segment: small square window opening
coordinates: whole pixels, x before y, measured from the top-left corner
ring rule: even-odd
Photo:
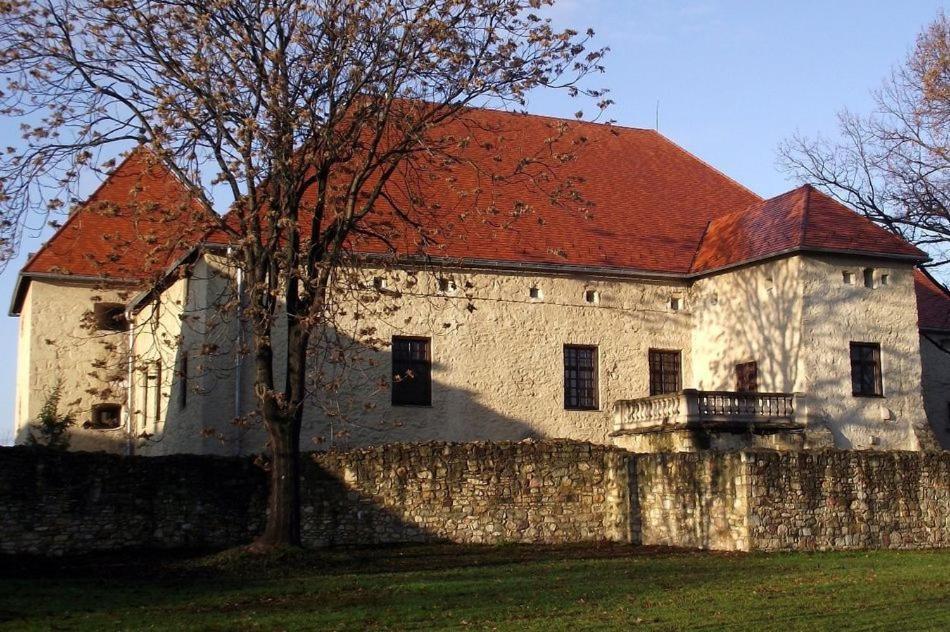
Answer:
[[[586,290],[584,296],[585,302],[591,304],[595,304],[599,303],[599,293],[594,290]]]
[[[531,299],[538,300],[542,298],[542,294],[540,288],[536,287],[531,287],[529,291],[529,295]]]
[[[842,279],[844,284],[850,285],[854,285],[854,274],[850,271],[842,271]]]
[[[439,291],[445,293],[451,293],[457,291],[457,286],[454,280],[446,278],[440,278],[438,282]]]

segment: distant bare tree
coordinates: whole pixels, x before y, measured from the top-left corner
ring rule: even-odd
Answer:
[[[271,460],[269,518],[257,546],[262,549],[299,543],[299,446],[310,340],[325,337],[336,272],[360,240],[386,244],[391,252],[404,243],[426,243],[425,217],[412,214],[422,204],[417,184],[440,177],[438,168],[457,163],[474,136],[464,121],[468,106],[524,107],[527,93],[536,88],[561,88],[608,104],[602,92],[580,89],[578,80],[601,69],[602,50],[587,50],[590,32],[557,31],[541,13],[553,0],[71,0],[15,0],[0,3],[0,72],[6,78],[0,114],[24,120],[23,142],[0,159],[0,243],[5,258],[15,251],[25,219],[63,207],[80,172],[111,166],[99,162],[100,148],[143,144],[182,181],[206,210],[213,208],[212,189],[228,189],[232,203],[226,220],[207,210],[201,220],[227,237],[247,281],[246,317],[251,329],[257,408],[268,434]],[[545,173],[539,162],[567,162],[570,153],[549,151],[517,157],[508,178]],[[398,231],[396,222],[420,231],[417,238]],[[522,214],[518,204],[495,213]],[[388,185],[398,178],[398,192]]]
[[[809,181],[879,224],[929,251],[934,256],[933,267],[950,262],[950,121],[950,23],[943,12],[918,36],[915,48],[903,65],[893,70],[881,89],[874,93],[876,110],[865,117],[845,110],[839,114],[840,141],[797,135],[780,146],[780,160],[786,170],[802,181]]]

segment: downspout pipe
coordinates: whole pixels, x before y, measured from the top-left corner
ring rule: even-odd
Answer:
[[[134,329],[132,317],[133,316],[131,308],[126,308],[125,313],[126,322],[128,329],[127,372],[126,404],[125,425],[126,442],[125,451],[126,457],[134,454],[133,426],[134,382]]]
[[[243,349],[245,340],[243,319],[244,297],[244,277],[242,268],[237,265],[236,274],[236,289],[238,301],[237,306],[237,336],[233,369],[235,374],[233,400],[235,419],[240,418],[242,411],[242,379]],[[227,254],[229,261],[233,261],[233,248],[228,247]],[[238,441],[236,450],[239,455],[242,450],[243,446]]]

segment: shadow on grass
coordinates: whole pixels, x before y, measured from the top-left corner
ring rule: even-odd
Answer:
[[[530,546],[403,545],[365,549],[338,549],[292,552],[262,559],[240,551],[175,553],[154,552],[51,560],[0,560],[0,622],[15,627],[70,629],[132,628],[185,629],[283,628],[288,629],[393,629],[473,626],[509,629],[623,628],[639,622],[664,629],[691,627],[831,627],[828,621],[845,620],[852,625],[927,622],[931,628],[944,615],[950,587],[950,551],[792,554],[718,553],[613,545]]]

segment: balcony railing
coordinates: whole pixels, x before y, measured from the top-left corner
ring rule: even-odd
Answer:
[[[616,402],[613,411],[615,432],[641,432],[679,427],[748,427],[752,425],[776,428],[786,427],[790,428],[802,426],[803,417],[797,409],[803,407],[803,396],[798,394],[715,391],[701,391],[688,389],[680,392]]]

